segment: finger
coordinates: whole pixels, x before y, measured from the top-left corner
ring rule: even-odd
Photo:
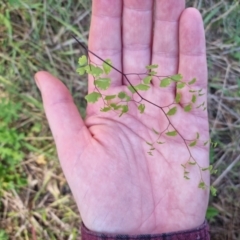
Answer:
[[[82,119],[78,111],[68,90],[64,84],[60,81],[47,72],[41,71],[35,75],[36,82],[41,92],[44,107],[49,124],[57,147],[59,156],[63,166],[74,164],[68,156],[73,156],[75,151],[81,152],[89,141],[91,136]],[[77,145],[77,150],[72,148]],[[70,161],[68,162],[62,162],[67,159]],[[67,155],[68,157],[63,157]]]
[[[121,24],[122,4],[122,0],[93,0],[92,4],[92,13],[90,30],[89,41],[89,49],[99,56],[104,59],[111,59],[113,66],[120,70],[122,69],[122,65],[121,60],[122,57],[121,52]],[[110,75],[112,82],[111,86],[118,86],[122,85],[122,76],[116,71],[112,70]],[[93,62],[98,64],[102,64],[102,61],[90,54],[89,56]],[[93,78],[89,77],[89,91],[92,91],[94,87]]]
[[[183,13],[181,17],[180,24],[180,54],[179,71],[183,76],[185,82],[189,82],[195,77],[197,82],[190,86],[194,90],[198,90],[203,89],[200,94],[199,93],[190,93],[188,87],[178,90],[182,96],[181,104],[185,105],[192,101],[192,95],[195,94],[197,98],[196,103],[193,105],[197,106],[205,101],[205,105],[207,101],[207,70],[206,53],[205,36],[203,23],[201,15],[197,9],[191,8],[187,8]],[[202,116],[206,116],[207,112],[200,108],[194,108],[194,113]],[[202,97],[198,95],[204,94]]]
[[[178,68],[179,50],[179,22],[180,16],[185,7],[185,0],[156,0],[156,8],[154,28],[153,51],[152,63],[159,63],[159,75],[171,75],[177,73]]]
[[[124,0],[123,13],[123,73],[142,73],[146,71],[146,65],[150,65],[151,51],[151,46],[152,20],[152,16],[153,0]],[[134,76],[129,76],[129,78],[134,84],[140,81],[138,77]],[[127,84],[126,80],[124,80],[124,84]]]
[[[178,69],[179,53],[179,22],[180,16],[185,7],[185,0],[156,0],[156,9],[154,27],[153,49],[152,64],[159,64],[158,71],[157,71],[159,76],[167,76],[176,74]],[[160,88],[159,91],[160,98],[159,101],[162,106],[167,105],[173,102],[175,95],[175,84],[172,83],[169,87],[165,88]],[[160,78],[154,78],[153,83],[158,89],[159,87]]]

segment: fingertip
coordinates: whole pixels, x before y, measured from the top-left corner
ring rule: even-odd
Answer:
[[[197,55],[205,54],[206,52],[205,39],[205,35],[203,22],[201,14],[196,8],[188,8],[183,11],[183,12],[180,18],[180,52],[184,54]]]

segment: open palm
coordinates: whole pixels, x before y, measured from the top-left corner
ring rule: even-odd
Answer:
[[[186,89],[181,90],[182,98],[177,113],[169,118],[172,123],[179,133],[178,137],[167,137],[164,133],[161,139],[166,144],[158,145],[152,156],[148,154],[149,147],[146,142],[153,142],[158,138],[151,128],[161,132],[168,126],[168,120],[162,111],[154,106],[145,102],[146,109],[143,115],[139,113],[135,104],[131,102],[129,112],[120,117],[114,112],[103,113],[99,111],[102,103],[87,106],[87,116],[84,122],[81,118],[66,87],[58,80],[46,72],[38,72],[36,76],[37,82],[42,94],[46,114],[54,137],[62,167],[73,194],[86,227],[92,230],[100,232],[135,234],[158,233],[184,230],[196,227],[203,223],[208,200],[208,190],[202,190],[197,187],[201,177],[197,166],[190,167],[189,181],[183,178],[183,171],[181,167],[189,158],[189,151],[180,135],[187,139],[195,139],[197,131],[200,135],[199,144],[191,149],[191,153],[201,166],[208,166],[208,147],[203,147],[203,142],[208,139],[208,124],[207,111],[195,108],[189,113],[184,112],[182,106],[191,100],[191,96]],[[194,87],[206,93],[207,89],[207,75],[204,31],[201,17],[198,11],[191,8],[185,10],[185,0],[156,0],[155,15],[153,9],[153,1],[137,0],[93,0],[93,8],[89,44],[89,49],[104,59],[110,58],[114,66],[125,73],[139,73],[144,72],[145,66],[153,63],[159,65],[158,75],[164,76],[182,73],[185,82],[197,77],[197,81]],[[170,105],[175,99],[176,89],[173,85],[167,88],[159,88],[159,79],[154,79],[150,90],[141,96],[160,106]],[[126,89],[127,83],[118,72],[114,71],[110,73],[112,81],[109,93],[115,93]],[[140,81],[137,76],[132,75],[128,77],[134,85]],[[89,76],[89,92],[94,91],[93,79]],[[206,94],[196,101],[200,103],[206,100]],[[210,179],[206,173],[203,178],[207,184]],[[91,55],[91,60],[100,63],[98,59]]]

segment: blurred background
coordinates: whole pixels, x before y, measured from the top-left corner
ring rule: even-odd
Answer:
[[[44,114],[40,95],[34,82],[33,76],[37,70],[47,70],[59,78],[67,85],[83,117],[86,104],[84,99],[87,89],[86,77],[80,79],[76,71],[78,58],[84,52],[70,34],[76,34],[83,43],[87,44],[91,12],[91,1],[85,0],[44,0],[40,1],[32,0],[1,0],[0,5],[0,240],[21,239],[27,240],[54,239],[78,239],[80,222],[81,220],[70,191],[59,165],[53,140]],[[209,72],[208,107],[212,141],[219,143],[216,148],[211,148],[210,155],[210,161],[219,172],[212,177],[212,183],[218,190],[217,196],[210,199],[207,215],[211,228],[211,239],[240,239],[240,6],[239,1],[227,0],[189,0],[186,5],[198,8],[202,14],[204,21],[207,40],[207,52]]]

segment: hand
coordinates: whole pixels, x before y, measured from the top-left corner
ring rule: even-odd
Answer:
[[[132,105],[128,113],[119,118],[115,112],[105,113],[99,112],[101,104],[88,104],[86,120],[82,120],[66,87],[58,80],[46,72],[38,72],[35,77],[42,95],[45,110],[55,141],[62,168],[73,194],[86,227],[93,231],[111,233],[134,234],[159,233],[186,230],[200,226],[204,221],[208,200],[208,190],[199,189],[200,173],[196,166],[190,168],[190,180],[184,179],[181,165],[189,159],[189,153],[181,138],[165,137],[165,144],[159,145],[152,156],[148,156],[148,148],[146,141],[154,141],[156,137],[150,128],[161,131],[166,127],[167,121],[160,109],[145,103],[146,109],[143,115],[137,113],[136,106]],[[104,59],[110,58],[114,66],[125,73],[133,72],[137,73],[144,72],[145,66],[152,63],[159,64],[158,75],[169,75],[181,73],[187,82],[196,76],[197,81],[194,87],[203,89],[207,93],[207,72],[204,31],[201,17],[198,11],[192,8],[185,9],[185,0],[156,0],[155,15],[152,0],[93,0],[93,8],[89,44],[89,49]],[[208,140],[209,134],[207,111],[196,109],[187,114],[179,105],[177,114],[171,117],[173,124],[186,139],[193,139],[199,131],[201,141]],[[145,98],[161,106],[172,103],[175,97],[175,87],[163,89],[159,87],[159,80],[154,79],[151,90],[141,93]],[[192,153],[201,166],[208,166],[209,148],[199,144],[192,149]],[[111,71],[112,83],[110,92],[113,93],[126,88],[126,83],[119,73]],[[187,101],[190,96],[188,90],[182,90],[183,97],[182,102]],[[89,92],[93,90],[93,79],[89,77]],[[134,84],[140,80],[133,76],[129,78]],[[205,182],[209,183],[209,176],[207,172],[203,177]],[[95,62],[101,61],[91,55],[91,59]],[[206,94],[201,99],[202,103],[206,98]]]

